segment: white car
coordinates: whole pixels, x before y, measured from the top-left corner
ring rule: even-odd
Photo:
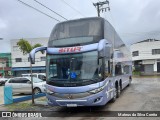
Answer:
[[[9,79],[7,78],[0,78],[0,85],[4,85],[7,80]]]
[[[5,84],[5,86],[11,86],[12,88],[13,94],[16,93],[24,93],[29,94],[27,93],[32,93],[31,86],[31,77],[17,77],[13,78],[10,78]],[[45,86],[46,82],[38,78],[34,77],[33,78],[33,89],[35,94],[42,93],[40,92],[45,92]]]
[[[44,81],[46,81],[46,74],[44,73],[32,73],[32,76],[40,79]],[[27,74],[23,74],[20,76],[25,77],[31,77],[31,74],[29,73]]]

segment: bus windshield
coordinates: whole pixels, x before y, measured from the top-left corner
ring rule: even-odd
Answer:
[[[66,83],[75,83],[75,85],[78,84],[85,82],[88,82],[85,84],[90,84],[101,78],[101,76],[98,71],[99,71],[98,60],[98,52],[96,51],[90,51],[92,52],[88,52],[76,54],[58,55],[48,55],[47,58],[48,67],[47,70],[48,77],[47,81],[61,84]],[[71,86],[69,84],[67,85]]]

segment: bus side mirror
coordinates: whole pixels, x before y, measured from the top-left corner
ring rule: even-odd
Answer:
[[[107,40],[104,39],[100,41],[98,45],[99,58],[104,57],[106,57],[106,59],[110,59],[111,57],[111,53],[112,45],[110,44],[109,43]]]
[[[35,54],[36,52],[41,51],[47,50],[47,47],[36,47],[38,48],[34,48],[30,53],[29,56],[31,64],[35,64]]]

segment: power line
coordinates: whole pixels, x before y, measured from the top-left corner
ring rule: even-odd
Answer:
[[[67,5],[78,13],[82,16],[85,17],[82,13],[73,7],[65,1],[64,0],[60,0],[63,2]]]
[[[37,0],[33,0],[42,6],[46,8],[54,13],[59,16],[66,20],[69,20],[67,19],[61,15],[49,8],[43,4],[37,1]]]
[[[20,0],[16,0],[19,2],[20,2],[28,7],[29,7],[45,15],[59,22],[60,22],[58,19],[54,18],[51,16],[41,11],[36,8],[35,8],[32,6],[31,6],[28,4]]]

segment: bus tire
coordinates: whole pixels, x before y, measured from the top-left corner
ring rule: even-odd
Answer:
[[[116,89],[115,87],[114,94],[114,95],[112,99],[111,100],[112,103],[115,102],[117,97],[116,93]]]
[[[121,91],[120,86],[119,84],[117,88],[116,86],[116,97],[119,98],[120,96]]]
[[[130,87],[132,79],[129,79],[128,87],[129,85]]]

